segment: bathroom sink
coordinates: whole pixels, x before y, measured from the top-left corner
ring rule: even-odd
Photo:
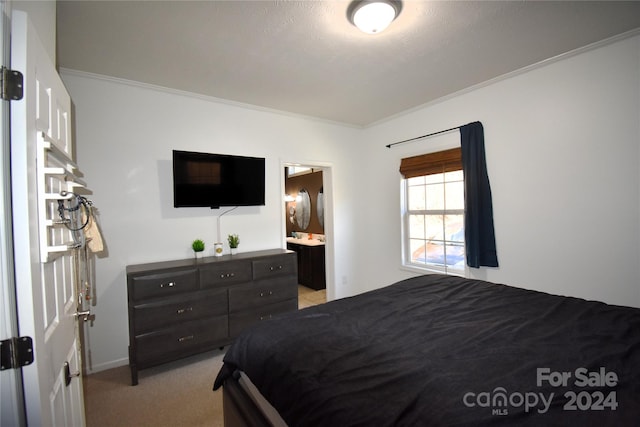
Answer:
[[[323,245],[326,243],[323,241],[321,241],[317,239],[299,238],[287,237],[287,242],[301,245],[312,246],[316,246]]]

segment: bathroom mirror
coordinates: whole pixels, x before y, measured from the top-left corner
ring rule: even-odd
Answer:
[[[317,211],[317,215],[320,225],[320,226],[324,228],[324,208],[323,191],[323,187],[321,187],[318,193],[317,198],[317,202],[316,207]]]
[[[310,219],[311,203],[309,194],[306,189],[301,189],[297,196],[296,201],[296,210],[295,214],[297,223],[301,230],[305,230],[309,225]]]

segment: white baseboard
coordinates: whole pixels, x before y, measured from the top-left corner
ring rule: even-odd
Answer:
[[[99,364],[95,364],[91,365],[87,363],[85,367],[84,375],[88,375],[102,371],[127,365],[129,364],[129,360],[130,359],[126,358],[119,359]]]

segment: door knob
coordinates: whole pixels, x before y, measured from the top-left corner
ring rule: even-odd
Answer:
[[[88,321],[91,315],[91,314],[90,310],[87,310],[83,311],[79,311],[75,313],[74,314],[75,317],[79,319],[82,318],[85,322]]]

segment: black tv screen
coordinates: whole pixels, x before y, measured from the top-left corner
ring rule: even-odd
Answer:
[[[260,158],[173,150],[173,173],[174,207],[204,207],[217,208],[223,206],[261,206],[265,204],[265,158]]]

